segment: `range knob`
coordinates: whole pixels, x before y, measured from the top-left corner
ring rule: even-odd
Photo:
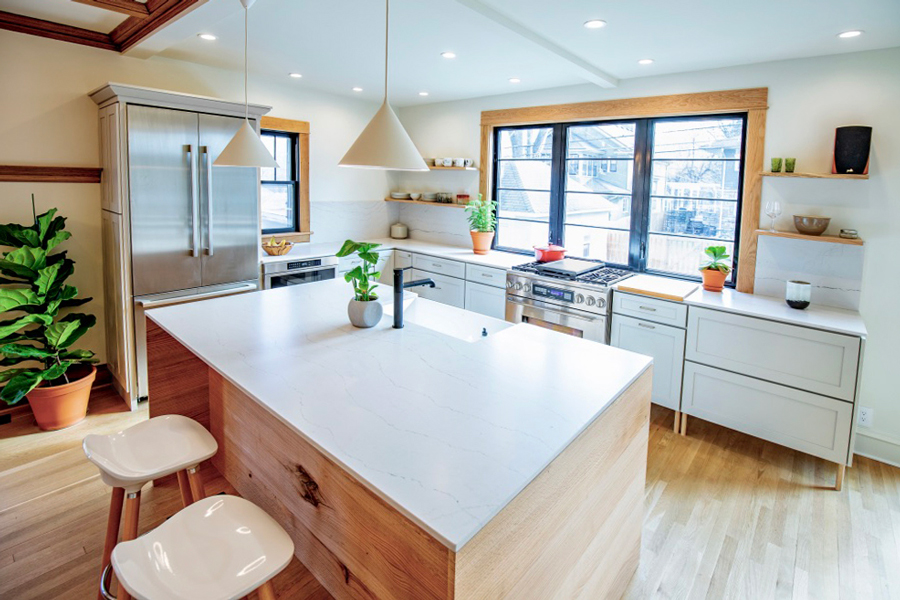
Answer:
[[[519,282],[518,282],[516,283],[515,284],[515,288],[517,291],[523,289],[523,284]]]
[[[602,309],[603,308],[607,305],[607,303],[605,299],[601,297],[597,297],[597,306]]]
[[[596,301],[594,297],[590,296],[587,297],[587,302],[586,302],[588,306],[594,306],[596,303]]]
[[[507,280],[506,285],[507,283],[507,288],[513,288],[515,284],[514,283],[512,280]]]
[[[532,288],[531,284],[527,283],[525,284],[524,285],[524,290],[526,293],[530,293]]]
[[[575,299],[577,304],[579,304],[584,303],[585,299],[585,297],[581,294],[576,294],[576,295]]]

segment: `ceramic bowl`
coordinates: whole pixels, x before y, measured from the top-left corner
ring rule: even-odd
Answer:
[[[793,219],[795,227],[802,234],[817,236],[822,234],[828,227],[831,219],[827,217],[812,216],[804,215],[793,215]]]
[[[419,193],[410,193],[409,195],[410,199],[414,200],[418,200],[421,198],[421,194]]]

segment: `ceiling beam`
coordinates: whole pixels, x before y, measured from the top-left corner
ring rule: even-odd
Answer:
[[[110,32],[109,36],[121,52],[125,52],[172,21],[178,18],[181,14],[206,0],[148,0],[147,5],[150,15],[146,18],[129,17]]]
[[[565,61],[574,72],[588,81],[605,88],[612,88],[617,86],[619,82],[617,78],[563,48],[524,25],[497,11],[480,0],[455,0],[460,4],[478,13],[497,24],[546,50]]]
[[[0,28],[21,33],[109,50],[118,51],[117,47],[108,34],[103,33],[26,16],[0,11]]]
[[[149,11],[147,5],[136,0],[71,0],[75,2],[115,12],[138,18],[145,18],[149,16]]]

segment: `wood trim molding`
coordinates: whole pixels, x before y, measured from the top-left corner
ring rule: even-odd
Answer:
[[[132,0],[71,0],[77,3],[88,5],[139,18],[146,18],[150,15],[146,4]]]
[[[306,121],[301,121],[268,116],[261,116],[260,121],[260,129],[294,133],[298,134],[299,152],[299,193],[300,215],[300,232],[263,236],[264,240],[272,237],[287,239],[296,243],[309,242],[311,233],[310,206],[310,190],[309,186],[310,170],[309,165],[310,143],[309,137],[310,129],[310,123]]]
[[[278,118],[279,117],[263,116],[260,121],[260,128],[265,129],[302,134],[310,134],[310,122]]]
[[[52,183],[101,183],[101,168],[67,167],[37,166],[0,165],[0,182],[29,182]]]
[[[110,38],[116,46],[119,52],[125,52],[178,17],[187,10],[196,4],[201,0],[148,0],[147,5],[149,16],[145,17],[129,17],[110,32]]]
[[[767,109],[767,88],[746,89],[622,99],[532,107],[505,109],[482,112],[481,124],[494,127],[499,126],[611,119],[671,116],[694,114],[708,114],[746,111],[752,109]]]
[[[485,199],[492,199],[492,167],[494,127],[567,122],[725,113],[747,113],[747,131],[739,250],[737,291],[753,293],[761,196],[766,116],[768,105],[768,87],[637,98],[484,111],[481,115],[481,146],[479,190]]]
[[[3,29],[20,33],[99,48],[114,51],[119,50],[108,34],[25,16],[4,11],[0,11],[0,29]]]

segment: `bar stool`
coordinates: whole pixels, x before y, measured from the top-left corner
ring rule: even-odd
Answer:
[[[203,499],[183,509],[156,528],[135,540],[119,543],[112,552],[111,565],[122,589],[138,600],[235,600],[257,590],[261,600],[275,600],[271,579],[289,564],[294,552],[294,544],[290,537],[272,517],[251,502],[237,496],[219,495]],[[101,592],[107,600],[114,599],[106,589],[106,572],[101,579]]]
[[[110,507],[101,568],[101,573],[110,562],[110,555],[118,539],[124,508],[123,541],[137,538],[141,488],[151,480],[177,473],[183,505],[187,506],[205,496],[199,472],[199,463],[213,456],[217,450],[217,443],[211,434],[195,420],[179,415],[164,415],[147,420],[122,431],[108,435],[87,435],[82,444],[87,458],[99,468],[102,480],[112,487]]]

